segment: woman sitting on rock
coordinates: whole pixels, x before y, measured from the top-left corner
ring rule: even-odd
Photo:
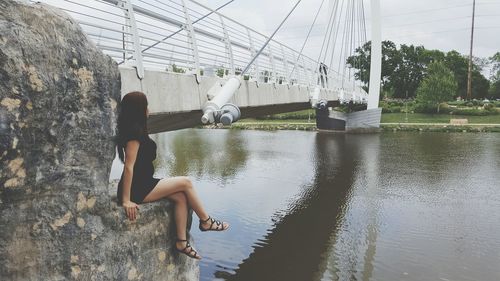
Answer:
[[[188,207],[191,207],[200,219],[199,226],[200,231],[222,231],[228,229],[229,224],[215,220],[206,213],[190,179],[185,176],[178,176],[160,179],[153,177],[154,169],[152,162],[156,157],[156,143],[149,136],[147,132],[147,118],[149,114],[147,98],[142,92],[132,92],[125,95],[121,102],[121,108],[118,119],[117,147],[120,160],[124,163],[124,169],[118,186],[117,195],[118,204],[122,205],[129,219],[135,220],[139,204],[155,201],[165,197],[175,202],[175,220],[177,231],[176,250],[193,258],[202,259],[189,243],[186,236],[188,211]]]

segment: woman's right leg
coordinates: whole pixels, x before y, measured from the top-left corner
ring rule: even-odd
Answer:
[[[171,195],[178,192],[183,192],[187,199],[189,205],[201,220],[205,220],[209,217],[202,205],[201,201],[193,187],[191,180],[185,176],[178,176],[174,177],[166,178],[161,179],[151,192],[144,198],[143,202],[152,202]]]

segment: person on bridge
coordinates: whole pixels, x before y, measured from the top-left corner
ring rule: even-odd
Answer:
[[[318,83],[321,82],[321,87],[326,88],[328,87],[328,66],[322,62],[321,62],[319,66],[319,70],[320,74],[318,78],[321,81],[318,81]]]
[[[230,224],[212,219],[204,209],[189,177],[185,176],[177,176],[159,179],[153,177],[154,169],[152,162],[156,157],[156,143],[149,136],[147,132],[147,119],[149,115],[148,104],[145,94],[141,92],[130,92],[123,97],[118,118],[116,144],[120,160],[124,163],[123,171],[118,185],[117,194],[118,205],[123,206],[127,216],[131,220],[135,220],[140,204],[151,202],[164,198],[172,200],[175,204],[175,220],[177,231],[176,250],[192,258],[201,259],[200,255],[189,243],[187,237],[187,227],[188,207],[192,208],[199,218],[199,230],[204,231],[222,231],[227,230]]]

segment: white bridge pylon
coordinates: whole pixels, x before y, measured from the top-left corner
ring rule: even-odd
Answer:
[[[364,26],[363,0],[331,0],[331,7],[327,40],[324,58],[314,59],[277,41],[272,39],[243,76],[240,75],[269,37],[221,13],[222,9],[214,10],[196,1],[178,0],[43,0],[42,2],[59,8],[70,14],[80,25],[89,38],[106,54],[110,56],[123,68],[134,68],[138,79],[143,81],[149,73],[156,72],[194,77],[198,83],[206,78],[212,81],[217,77],[219,86],[234,77],[241,83],[245,81],[254,82],[258,85],[285,85],[290,89],[295,86],[308,89],[308,98],[313,106],[323,93],[335,93],[336,100],[344,102],[367,103],[369,99],[361,84],[355,80],[354,73],[345,61],[349,55],[353,55],[354,49],[366,42],[366,38],[359,34]],[[371,26],[380,31],[380,18],[375,15]],[[378,104],[378,95],[375,84],[379,84],[380,77],[376,83],[370,83],[370,90],[374,90]],[[320,65],[326,66],[327,71],[320,71]],[[372,5],[379,5],[379,0],[372,0]],[[372,71],[370,75],[377,77],[377,71]],[[340,60],[333,60],[334,55],[340,56]],[[380,35],[377,42],[371,45],[380,45]],[[220,110],[221,105],[216,105],[214,110]],[[335,49],[328,53],[329,45]],[[214,122],[213,118],[204,118],[210,122]],[[206,107],[211,97],[201,107]],[[221,103],[230,101],[226,97]],[[225,95],[230,99],[233,93]],[[237,5],[237,0],[230,5]]]

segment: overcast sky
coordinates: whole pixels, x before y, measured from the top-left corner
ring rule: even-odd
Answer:
[[[429,49],[438,49],[444,51],[455,50],[468,55],[472,14],[472,0],[381,0],[382,18],[382,36],[399,44],[404,43],[409,44],[423,45]],[[266,34],[271,34],[294,5],[297,0],[236,0],[221,11],[227,16],[238,19],[242,23]],[[474,56],[489,57],[500,50],[500,0],[477,0],[476,7],[476,23],[474,51]],[[299,50],[303,43],[311,23],[322,0],[303,0],[276,36],[277,40]],[[328,19],[328,5],[322,11],[306,47],[306,54],[314,57],[318,56]],[[214,9],[228,0],[204,0],[203,2]],[[368,30],[370,27],[370,0],[365,0]]]

